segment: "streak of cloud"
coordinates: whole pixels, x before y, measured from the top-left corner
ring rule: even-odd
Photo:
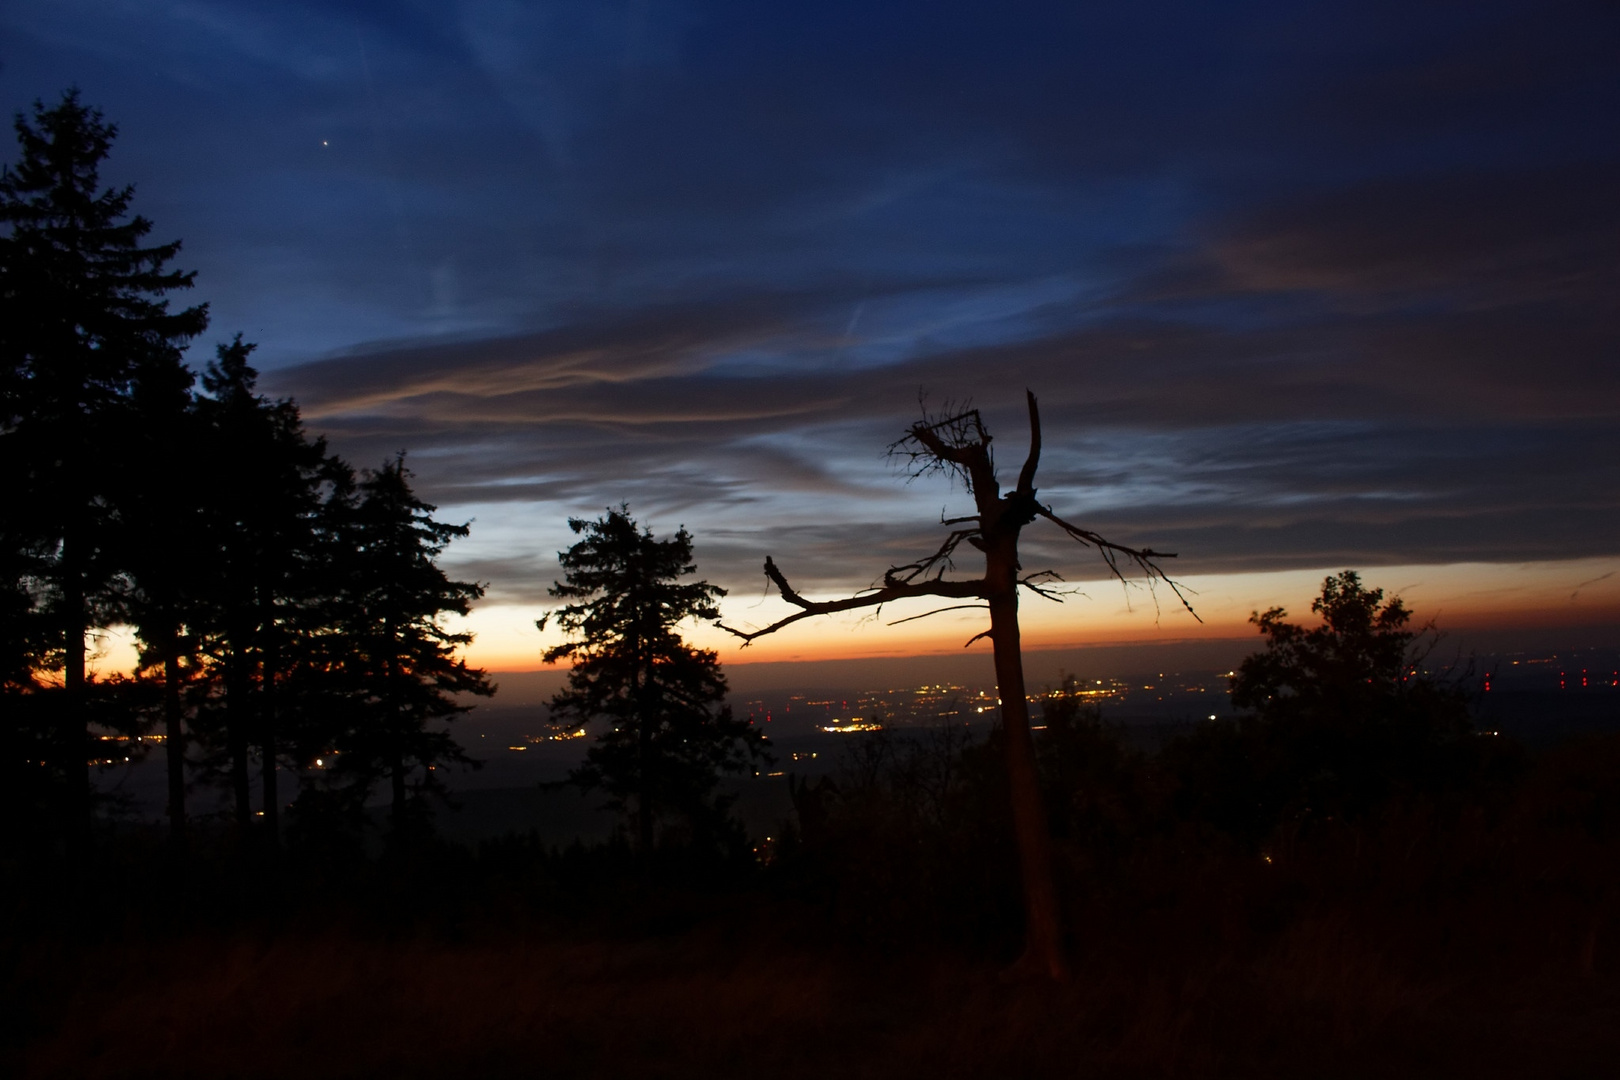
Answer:
[[[1580,582],[1569,595],[1569,601],[1572,603],[1576,601],[1581,591],[1588,586],[1607,580],[1615,575],[1615,571],[1610,571],[1596,577]]]
[[[847,589],[933,547],[940,508],[960,506],[961,492],[902,478],[882,451],[915,418],[918,393],[981,404],[1007,468],[1023,449],[1022,390],[1039,394],[1047,427],[1041,497],[1112,537],[1179,551],[1187,573],[1610,557],[1620,532],[1620,152],[1609,133],[1620,99],[1612,67],[1620,26],[1614,6],[1566,1],[1437,7],[1151,4],[1101,10],[1054,3],[776,6],[702,0],[593,4],[105,5],[76,0],[16,0],[0,14],[6,52],[0,90],[17,107],[76,82],[123,127],[108,180],[139,180],[138,204],[165,238],[179,235],[219,331],[260,341],[266,389],[297,398],[310,425],[361,466],[408,447],[423,495],[476,528],[449,556],[510,603],[542,603],[566,519],[625,501],[658,523],[692,528],[705,575],[741,593],[759,588],[759,559],[771,551],[808,587]],[[1083,582],[1101,574],[1084,554],[1032,529],[1026,561]]]

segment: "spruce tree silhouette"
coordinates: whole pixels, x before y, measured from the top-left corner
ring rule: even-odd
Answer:
[[[1021,658],[1021,641],[1017,610],[1020,586],[1050,599],[1061,599],[1040,583],[1058,578],[1054,571],[1023,574],[1017,547],[1023,527],[1043,517],[1079,543],[1096,548],[1113,574],[1124,580],[1119,564],[1135,565],[1149,580],[1166,583],[1190,613],[1192,609],[1155,561],[1174,554],[1124,547],[1061,519],[1036,499],[1035,477],[1041,453],[1041,426],[1035,395],[1026,393],[1032,441],[1015,488],[1002,496],[990,444],[992,440],[977,409],[965,408],[919,422],[889,450],[908,462],[913,477],[941,471],[961,480],[975,501],[975,513],[941,522],[954,527],[936,552],[914,563],[889,568],[881,585],[849,598],[811,602],[795,591],[769,556],[763,570],[783,598],[800,610],[754,632],[719,625],[747,643],[808,617],[882,605],[900,599],[928,596],[975,602],[951,605],[926,614],[972,607],[988,609],[991,627],[967,641],[992,640],[1008,776],[1026,909],[1026,949],[1010,974],[1042,974],[1058,980],[1068,976],[1052,870],[1049,831],[1042,808]],[[985,575],[973,580],[946,580],[955,553],[963,542],[985,554]]]
[[[453,540],[469,535],[469,526],[444,524],[431,516],[437,508],[414,495],[403,454],[362,476],[350,499],[343,499],[343,482],[328,504],[339,514],[331,527],[334,615],[327,622],[340,645],[331,658],[352,693],[344,724],[326,736],[339,764],[334,776],[368,791],[373,777],[386,777],[391,789],[391,832],[396,841],[416,832],[423,820],[421,795],[445,791],[435,771],[446,763],[476,766],[447,731],[432,725],[453,719],[472,708],[454,695],[491,696],[495,689],[484,671],[469,666],[456,650],[472,641],[472,634],[448,630],[441,621],[445,615],[465,616],[484,591],[482,584],[451,580],[434,561]]]
[[[298,630],[315,575],[316,529],[328,459],[324,439],[309,440],[293,401],[268,399],[256,392],[257,373],[248,360],[255,346],[238,337],[221,347],[201,379],[206,393],[196,404],[204,435],[195,472],[207,492],[199,518],[209,546],[207,561],[194,570],[206,590],[198,625],[223,683],[223,708],[210,717],[216,736],[223,731],[238,827],[247,831],[254,822],[251,794],[250,755],[257,748],[261,767],[263,835],[270,848],[278,841],[281,794],[277,766],[285,749],[277,697],[290,637]]]
[[[192,389],[194,375],[178,364],[163,378],[142,379],[131,398],[133,423],[125,441],[126,453],[105,466],[116,473],[120,499],[116,541],[124,571],[119,580],[123,616],[136,631],[142,671],[156,668],[161,682],[161,710],[168,785],[167,807],[171,853],[183,859],[189,847],[186,808],[186,760],[191,733],[183,697],[186,686],[199,670],[198,638],[210,552],[203,524],[208,488],[196,482],[197,452],[207,441]]]
[[[482,587],[448,580],[432,561],[465,527],[442,525],[410,490],[402,458],[357,482],[351,469],[305,433],[296,404],[259,395],[248,342],[221,344],[196,393],[181,350],[208,323],[205,305],[171,313],[166,294],[192,286],[193,275],[167,269],[180,244],[142,246],[151,224],[130,212],[133,188],[101,189],[98,173],[117,132],[72,92],[16,121],[22,156],[0,176],[0,498],[26,510],[0,519],[0,700],[16,733],[0,781],[18,809],[52,814],[68,851],[84,849],[91,820],[89,731],[95,712],[86,637],[118,621],[135,626],[143,670],[160,669],[173,850],[185,852],[187,746],[223,753],[241,836],[279,847],[282,763],[300,766],[304,746],[343,743],[365,774],[360,795],[384,772],[393,780],[397,826],[414,769],[425,768],[420,788],[435,788],[432,765],[466,758],[446,733],[428,725],[466,710],[451,695],[492,693],[486,677],[452,655],[469,637],[442,629],[439,615],[465,612]],[[253,813],[251,766],[260,765],[262,809]],[[60,690],[42,675],[60,671]]]
[[[102,189],[99,174],[117,131],[70,89],[54,107],[36,101],[32,119],[19,115],[14,123],[22,155],[0,175],[0,376],[5,410],[0,416],[1,460],[16,477],[18,505],[28,507],[24,548],[39,558],[31,602],[47,629],[49,663],[61,672],[62,690],[53,760],[63,782],[62,826],[71,847],[87,843],[90,818],[86,637],[118,616],[112,583],[122,568],[111,543],[120,497],[106,463],[124,454],[131,397],[139,382],[172,379],[183,345],[206,327],[204,305],[171,312],[165,294],[192,286],[192,274],[167,269],[180,243],[142,246],[152,223],[130,212],[134,188]]]
[[[723,704],[727,686],[714,652],[691,647],[678,635],[677,624],[692,618],[716,618],[715,602],[725,591],[704,581],[681,582],[697,570],[692,562],[692,536],[683,528],[662,541],[637,525],[624,505],[596,520],[569,519],[570,529],[584,538],[559,556],[565,578],[550,589],[551,595],[569,602],[536,622],[542,631],[553,618],[573,640],[546,650],[545,662],[572,661],[568,685],[550,700],[552,724],[583,725],[599,719],[609,722],[570,779],[585,789],[604,789],[612,807],[631,816],[638,851],[645,855],[654,849],[657,826],[673,820],[687,827],[694,844],[712,843],[722,838],[728,804],[713,795],[721,773],[747,772],[767,758],[764,737],[746,721],[736,720]]]
[[[20,509],[26,506],[22,470],[11,468],[8,459],[15,446],[0,434],[0,505],[19,509],[0,516],[0,713],[5,719],[5,738],[0,747],[0,813],[6,820],[51,823],[61,811],[62,769],[56,718],[50,711],[51,697],[35,676],[50,666],[50,635],[33,584],[44,579],[48,556]],[[49,848],[56,830],[46,827],[44,836],[30,829],[20,839],[19,850]]]

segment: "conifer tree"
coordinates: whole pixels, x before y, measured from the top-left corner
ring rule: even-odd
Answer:
[[[654,846],[656,825],[672,819],[685,825],[695,838],[716,835],[727,806],[713,796],[721,773],[750,771],[766,757],[764,737],[746,721],[737,721],[723,704],[727,686],[714,652],[689,647],[676,630],[683,620],[717,618],[716,601],[725,591],[704,581],[681,582],[694,572],[691,535],[683,528],[664,541],[639,528],[624,505],[595,521],[569,519],[570,529],[584,538],[559,556],[566,580],[553,584],[551,595],[569,602],[536,623],[543,631],[552,618],[574,639],[545,651],[545,662],[572,661],[568,685],[550,701],[552,723],[584,724],[601,719],[609,723],[571,779],[584,788],[605,790],[613,808],[630,814],[638,847],[644,853]]]
[[[277,693],[286,669],[284,659],[306,603],[317,543],[316,530],[328,460],[324,440],[307,438],[296,406],[291,400],[271,400],[256,392],[257,373],[248,361],[254,346],[238,337],[220,348],[201,379],[207,395],[197,403],[205,433],[199,464],[199,481],[206,491],[201,522],[209,541],[209,556],[197,572],[207,575],[204,624],[209,649],[223,682],[223,706],[212,719],[217,733],[223,732],[238,825],[246,829],[252,822],[250,755],[257,748],[260,757],[264,832],[271,846],[276,841],[281,794],[277,766],[285,745]]]
[[[206,441],[191,386],[195,380],[190,370],[177,365],[166,377],[143,380],[133,393],[133,423],[126,446],[129,453],[107,467],[119,470],[120,508],[117,537],[123,569],[122,612],[137,633],[143,669],[156,668],[161,682],[161,713],[168,782],[167,808],[172,851],[183,856],[187,848],[186,777],[187,746],[191,733],[185,720],[183,690],[198,668],[196,628],[204,613],[202,588],[210,555],[203,521],[208,491],[193,481],[196,454]]]
[[[48,663],[49,642],[44,621],[36,603],[34,583],[39,579],[45,562],[20,513],[0,515],[0,713],[4,726],[4,756],[0,758],[0,813],[9,821],[46,821],[58,808],[63,766],[55,747],[60,740],[46,706],[53,704],[35,677]],[[0,459],[0,505],[22,508],[17,474]],[[9,448],[11,441],[0,436],[0,452]],[[28,836],[36,843],[43,838]]]
[[[134,188],[102,188],[99,173],[117,130],[70,91],[52,108],[36,102],[32,119],[19,115],[14,123],[22,155],[0,175],[0,439],[0,460],[13,476],[19,505],[29,507],[25,535],[8,537],[14,548],[40,559],[27,581],[28,615],[37,617],[47,643],[47,661],[63,675],[54,759],[64,780],[63,823],[70,843],[82,842],[89,820],[87,636],[117,615],[114,583],[123,568],[111,543],[119,507],[118,471],[104,466],[126,452],[132,394],[140,381],[172,379],[184,344],[206,327],[205,306],[170,312],[166,294],[191,286],[193,275],[168,269],[180,243],[144,246],[152,223],[130,212]]]
[[[412,490],[403,454],[374,471],[366,471],[350,495],[341,479],[328,503],[334,577],[329,595],[337,606],[326,621],[336,635],[322,665],[327,683],[340,678],[349,689],[341,727],[326,736],[341,763],[337,773],[363,794],[377,778],[387,778],[391,792],[391,825],[397,839],[412,821],[413,792],[443,791],[434,771],[445,763],[475,764],[440,724],[471,709],[455,695],[491,696],[495,689],[482,670],[470,667],[456,652],[472,641],[472,634],[451,630],[442,623],[445,615],[465,616],[484,590],[481,584],[451,580],[435,562],[451,541],[469,535],[469,526],[445,524],[432,518],[436,507],[421,500]]]

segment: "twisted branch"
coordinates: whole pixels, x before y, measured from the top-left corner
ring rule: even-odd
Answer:
[[[1036,398],[1032,391],[1026,390],[1027,403],[1030,421],[1031,437],[1030,449],[1020,473],[1016,489],[1020,493],[1033,497],[1035,490],[1033,483],[1040,459],[1042,446],[1041,426]]]
[[[976,610],[988,610],[988,605],[982,604],[960,604],[938,608],[916,615],[889,622],[887,625],[894,626],[928,617],[937,614],[955,610],[971,609]]]
[[[1188,613],[1201,623],[1201,619],[1183,594],[1179,586],[1154,560],[1176,557],[1175,553],[1159,552],[1150,548],[1136,549],[1113,543],[1094,532],[1071,524],[1055,515],[1048,507],[1036,503],[1036,513],[1057,525],[1081,544],[1096,547],[1112,574],[1123,583],[1129,583],[1118,562],[1123,557],[1136,565],[1147,579],[1151,590],[1156,581],[1161,581],[1168,586]]]
[[[916,582],[899,581],[856,596],[830,601],[809,601],[793,589],[771,558],[767,557],[764,568],[765,575],[776,585],[784,600],[802,609],[759,630],[747,632],[716,622],[716,626],[748,643],[807,617],[878,606],[897,600],[920,596],[936,596],[955,599],[985,599],[985,587],[983,581],[947,581],[937,578]]]
[[[959,475],[970,491],[975,491],[978,483],[993,478],[993,463],[990,450],[992,438],[985,429],[978,409],[965,407],[934,421],[927,418],[911,427],[906,435],[887,449],[891,457],[905,457],[910,465],[910,476],[914,479],[936,470]]]
[[[1157,608],[1156,582],[1166,584],[1189,614],[1202,623],[1178,584],[1154,560],[1173,558],[1175,554],[1114,544],[1095,532],[1064,521],[1037,500],[1034,482],[1042,451],[1041,425],[1035,395],[1026,391],[1031,431],[1030,446],[1015,489],[998,499],[990,442],[978,410],[965,407],[940,419],[925,418],[888,449],[893,456],[905,456],[913,466],[912,477],[940,468],[960,475],[974,494],[979,514],[942,520],[941,525],[970,525],[952,530],[934,553],[913,563],[888,568],[881,585],[840,600],[811,602],[794,590],[771,558],[765,559],[764,572],[786,601],[801,609],[759,630],[747,632],[719,623],[715,625],[747,643],[808,617],[864,608],[878,608],[891,601],[919,596],[986,600],[990,594],[989,578],[948,582],[942,575],[953,566],[952,556],[963,541],[988,553],[990,538],[1010,534],[1014,545],[1020,528],[1040,516],[1048,519],[1080,543],[1097,549],[1114,577],[1130,585],[1120,565],[1127,560],[1145,575]],[[1059,591],[1037,584],[1045,579],[1064,580],[1056,572],[1042,571],[1016,580],[1018,584],[1047,599],[1063,602]],[[890,623],[896,625],[943,612],[978,605],[952,605]],[[969,640],[968,645],[988,635],[988,631]]]
[[[1047,578],[1058,581],[1064,580],[1061,575],[1054,571],[1046,570],[1034,573],[1019,579],[1018,584],[1027,588],[1039,595],[1052,601],[1062,603],[1064,597],[1055,591],[1044,589],[1035,583],[1038,579]]]
[[[970,540],[979,533],[979,529],[953,530],[935,553],[915,563],[892,567],[884,573],[885,586],[891,586],[912,582],[937,565],[940,569],[935,575],[935,580],[952,567],[951,555],[963,540]]]

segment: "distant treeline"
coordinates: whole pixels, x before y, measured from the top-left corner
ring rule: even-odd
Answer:
[[[1035,745],[1042,800],[1070,904],[1140,874],[1140,860],[1162,861],[1167,883],[1209,858],[1269,864],[1309,851],[1364,847],[1433,842],[1458,830],[1498,821],[1532,786],[1533,758],[1511,739],[1476,731],[1469,718],[1473,697],[1460,673],[1428,673],[1423,658],[1436,639],[1431,630],[1412,630],[1405,605],[1347,571],[1328,578],[1312,608],[1322,621],[1314,627],[1291,623],[1281,608],[1253,616],[1266,641],[1230,678],[1235,717],[1201,722],[1178,733],[1152,753],[1133,746],[1124,728],[1109,725],[1072,679],[1041,698]],[[780,835],[767,857],[812,879],[837,881],[840,906],[863,923],[882,923],[890,934],[906,920],[982,935],[1010,918],[1016,898],[1005,838],[1009,825],[1000,728],[978,744],[957,727],[918,733],[877,732],[855,741],[834,778],[794,785],[797,821]],[[1594,828],[1606,838],[1616,824],[1605,810]]]
[[[295,403],[259,394],[249,345],[238,334],[197,377],[182,359],[186,346],[208,327],[207,305],[173,310],[169,297],[193,284],[193,275],[169,269],[180,243],[147,245],[150,222],[130,212],[132,188],[102,190],[97,173],[117,131],[73,93],[16,121],[21,156],[0,177],[0,642],[0,706],[5,716],[0,787],[11,820],[32,822],[24,843],[70,855],[88,844],[94,813],[91,771],[98,759],[124,759],[118,736],[157,732],[168,756],[170,837],[177,851],[187,846],[187,785],[200,778],[229,788],[240,835],[271,849],[280,841],[280,810],[291,801],[297,822],[327,829],[355,821],[378,784],[390,785],[395,831],[406,828],[441,763],[468,760],[437,722],[465,710],[455,695],[492,692],[486,677],[454,655],[469,637],[444,629],[442,616],[465,613],[483,588],[446,578],[434,558],[467,528],[439,522],[412,490],[403,455],[359,472],[305,432]],[[97,679],[89,661],[96,636],[116,625],[133,628],[139,648],[139,671]],[[278,765],[298,775],[296,792],[278,785]]]

